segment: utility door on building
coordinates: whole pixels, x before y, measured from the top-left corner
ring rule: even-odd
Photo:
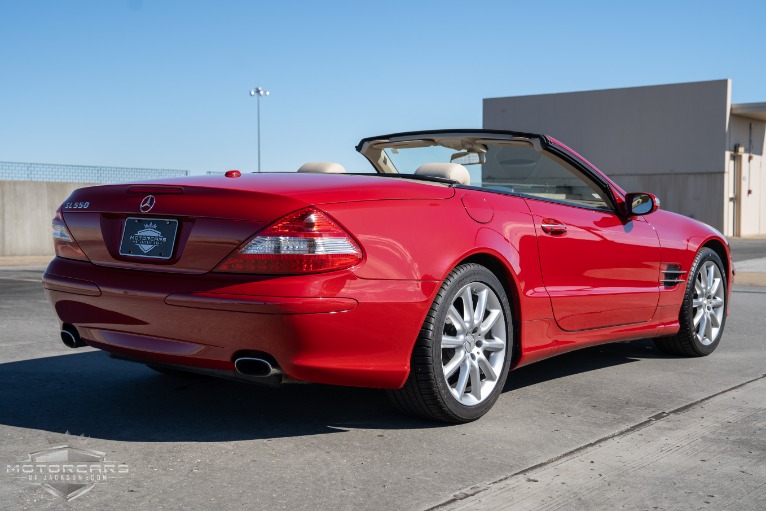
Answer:
[[[763,179],[763,157],[755,154],[745,154],[740,158],[741,172],[741,199],[739,236],[750,236],[762,234],[766,228],[764,205],[766,184]]]
[[[728,225],[725,226],[725,234],[736,237],[740,236],[741,214],[741,176],[740,172],[741,166],[741,155],[735,152],[730,154],[727,171],[727,184],[729,195],[727,205],[727,218]]]

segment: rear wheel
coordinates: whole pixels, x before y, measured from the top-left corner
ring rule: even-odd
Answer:
[[[473,421],[484,415],[499,397],[509,372],[513,342],[510,305],[502,285],[492,272],[479,264],[464,264],[453,270],[443,283],[426,318],[412,354],[410,374],[403,388],[388,392],[394,404],[406,413],[432,419],[458,423]]]
[[[727,303],[727,286],[726,273],[721,260],[717,253],[708,248],[702,248],[697,256],[690,271],[679,319],[681,327],[676,336],[655,339],[656,346],[662,351],[673,354],[694,357],[710,355],[716,348],[722,336],[726,319]]]

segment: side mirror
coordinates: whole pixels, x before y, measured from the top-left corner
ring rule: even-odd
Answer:
[[[649,214],[659,209],[660,203],[659,198],[652,194],[648,193],[639,192],[637,193],[628,193],[625,197],[625,205],[627,216],[637,216]]]

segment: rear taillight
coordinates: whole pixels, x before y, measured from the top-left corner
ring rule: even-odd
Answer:
[[[88,260],[84,253],[72,236],[65,223],[61,212],[61,208],[58,208],[52,221],[54,249],[57,256],[62,258],[82,260]]]
[[[362,250],[346,231],[324,213],[315,208],[306,208],[287,215],[259,233],[236,251],[217,267],[216,271],[239,273],[278,274],[296,274],[322,272],[348,268],[362,261]]]

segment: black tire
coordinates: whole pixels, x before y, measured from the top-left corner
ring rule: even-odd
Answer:
[[[488,412],[500,395],[509,372],[513,347],[513,331],[510,305],[502,284],[493,273],[483,266],[471,263],[461,265],[454,269],[445,280],[436,296],[422,327],[411,357],[411,367],[409,377],[401,389],[387,392],[391,400],[401,412],[429,419],[455,423],[464,423],[476,420]],[[462,337],[452,325],[455,321],[446,317],[454,303],[464,303],[458,294],[466,290],[472,297],[472,311],[478,303],[478,294],[470,294],[478,288],[481,294],[487,288],[495,295],[493,299],[489,293],[485,294],[486,311],[484,317],[464,338],[470,337],[468,352],[463,346],[454,348],[442,348],[443,336],[457,332],[452,338]],[[461,378],[464,363],[467,375],[472,364],[480,368],[477,374],[481,383],[477,392],[482,395],[485,382],[492,388],[474,404],[467,405],[460,402],[456,395],[462,393],[464,399],[473,399],[473,376],[465,376],[470,385],[461,391],[456,390],[458,384],[449,381]],[[446,377],[443,365],[443,355],[462,361],[451,377]],[[503,312],[494,322],[491,331],[481,334],[481,326],[490,324],[489,313]],[[505,336],[505,351],[499,351],[497,337],[488,338],[498,332]],[[489,369],[481,363],[490,361],[495,369]],[[490,312],[490,304],[495,309]]]
[[[675,336],[656,338],[654,342],[658,349],[666,353],[690,357],[698,357],[710,355],[717,347],[723,335],[728,307],[728,287],[727,276],[722,261],[716,252],[704,246],[698,253],[690,270],[682,305],[679,316],[680,330]],[[694,312],[695,284],[707,263],[712,263],[717,267],[721,279],[720,284],[723,294],[723,313],[719,328],[713,339],[705,339],[707,343],[699,339],[694,323],[695,310]]]

